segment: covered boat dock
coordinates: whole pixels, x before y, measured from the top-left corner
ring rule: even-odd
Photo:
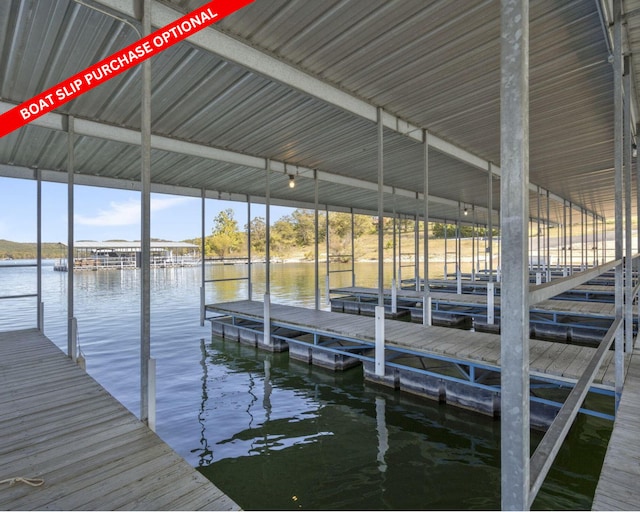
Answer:
[[[625,372],[625,361],[634,355],[634,304],[638,292],[639,184],[636,161],[638,112],[640,3],[635,0],[500,1],[258,0],[144,63],[0,139],[0,177],[34,180],[37,193],[36,209],[41,219],[42,181],[68,184],[68,261],[74,258],[74,186],[84,185],[141,191],[141,286],[140,337],[141,421],[149,422],[153,399],[148,390],[154,366],[150,356],[150,193],[157,192],[202,198],[202,240],[208,200],[226,199],[247,204],[265,204],[268,240],[270,205],[310,208],[315,214],[315,309],[321,309],[321,288],[332,289],[319,278],[318,212],[336,211],[416,221],[411,271],[400,272],[403,259],[394,234],[393,291],[410,277],[422,299],[422,324],[430,328],[433,299],[430,280],[429,222],[438,222],[486,229],[486,236],[474,238],[473,261],[485,260],[483,297],[493,305],[498,286],[501,311],[499,341],[501,374],[502,508],[524,510],[531,505],[604,360],[613,359],[613,386],[619,413],[636,393],[636,371]],[[198,0],[8,0],[0,3],[0,112],[4,112],[204,3]],[[604,277],[612,281],[610,324],[536,452],[530,454],[531,307]],[[640,423],[617,418],[598,493],[622,474],[640,476],[640,467],[633,465],[628,433]],[[362,319],[371,323],[375,345],[374,374],[385,376],[385,272],[380,256],[374,318]],[[271,343],[271,303],[269,246],[267,242],[266,293],[261,299],[264,342]],[[77,359],[72,292],[68,297],[68,358]],[[640,507],[640,491],[627,489],[622,509]],[[203,269],[200,317],[204,323],[208,286]],[[378,221],[378,251],[381,256],[390,237]],[[459,235],[454,243],[456,278],[462,274]],[[41,288],[38,280],[36,326],[41,330]],[[251,265],[247,266],[248,296],[237,299],[253,301]],[[558,231],[557,254],[552,254],[550,226]],[[612,507],[615,502],[595,500],[594,507]],[[74,290],[73,272],[68,273],[68,290]],[[496,321],[487,309],[487,324]]]

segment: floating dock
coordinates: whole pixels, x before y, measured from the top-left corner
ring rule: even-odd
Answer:
[[[228,339],[268,349],[287,347],[292,358],[335,370],[341,370],[363,363],[365,379],[417,395],[460,406],[493,416],[500,414],[500,335],[423,325],[395,320],[385,320],[385,376],[380,378],[374,373],[375,323],[373,318],[277,304],[270,304],[271,345],[264,341],[264,303],[255,301],[238,301],[208,305],[205,309],[216,314],[211,320],[213,333]],[[542,429],[549,425],[561,403],[545,397],[545,391],[571,387],[582,374],[596,349],[588,347],[531,339],[530,344],[530,365],[532,386],[536,388],[531,397],[532,425]],[[614,352],[608,351],[591,391],[610,395],[615,382]],[[612,415],[588,412],[612,419]]]
[[[571,341],[595,345],[604,335],[615,318],[615,305],[611,302],[601,302],[593,298],[576,300],[554,298],[539,302],[530,308],[531,335],[537,338],[555,341]],[[470,328],[472,323],[477,330],[499,333],[499,322],[501,303],[499,296],[494,297],[495,326],[487,324],[487,294],[446,292],[430,291],[434,325],[458,325],[463,328]],[[377,302],[378,290],[359,286],[330,289],[332,311],[373,316]],[[422,322],[422,308],[423,292],[401,289],[396,291],[397,309],[411,315],[411,321]],[[384,289],[386,316],[392,316],[391,289]],[[588,292],[596,292],[589,286],[580,292],[584,298]],[[601,286],[597,286],[598,293],[605,293]],[[637,318],[637,310],[633,318]]]
[[[75,364],[37,329],[0,333],[0,482],[0,510],[118,510],[239,510],[238,506],[174,451],[85,372]],[[10,484],[11,480],[20,477],[43,480],[40,486],[31,486],[20,481]]]

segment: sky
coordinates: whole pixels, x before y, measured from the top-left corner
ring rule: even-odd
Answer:
[[[75,185],[74,191],[74,222],[75,240],[140,240],[140,192]],[[36,224],[36,181],[0,177],[0,238],[17,242],[35,242],[37,237]],[[201,199],[163,194],[151,194],[151,237],[175,241],[201,237]],[[42,182],[42,242],[67,242],[67,184]],[[240,229],[244,229],[247,219],[247,204],[243,203],[207,199],[205,210],[205,232],[210,234],[215,216],[222,210],[232,208]],[[271,207],[271,223],[293,211],[289,208]],[[265,217],[265,206],[252,204],[251,217]]]

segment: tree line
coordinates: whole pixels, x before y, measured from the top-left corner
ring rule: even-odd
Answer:
[[[250,231],[251,251],[253,256],[265,255],[266,251],[266,220],[262,217],[255,217],[241,229],[232,209],[221,210],[214,219],[211,234],[205,237],[205,258],[217,258],[246,257]],[[329,212],[328,224],[325,212],[318,212],[318,240],[320,244],[326,243],[327,225],[329,230],[330,254],[344,254],[350,250],[352,227],[354,241],[365,235],[376,235],[378,227],[377,217],[362,215],[353,215],[353,221],[350,213]],[[315,239],[315,214],[313,210],[297,209],[290,215],[284,216],[270,226],[270,252],[276,257],[284,257],[294,249],[314,247]],[[455,237],[457,233],[457,226],[450,224],[430,223],[430,238]],[[460,237],[483,237],[487,235],[487,229],[469,226],[460,226]],[[415,220],[410,219],[399,219],[394,229],[401,233],[413,233]],[[391,233],[394,228],[393,218],[384,218],[384,233]],[[186,240],[200,246],[201,238]],[[421,233],[423,223],[419,221],[419,229]],[[308,259],[314,258],[309,250]],[[498,230],[493,229],[494,236],[498,234]]]

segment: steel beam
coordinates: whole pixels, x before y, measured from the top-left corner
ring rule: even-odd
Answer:
[[[153,149],[213,160],[256,169],[267,170],[267,159],[176,139],[152,134],[150,144]],[[75,119],[75,132],[77,136],[85,136],[137,146],[141,145],[141,135],[139,131],[84,119]],[[284,173],[286,168],[295,169],[296,175],[319,179],[317,180],[378,192],[378,183],[300,166],[293,166],[284,162],[270,160],[270,169],[274,172]],[[49,113],[31,122],[32,125],[55,130],[65,131],[65,116],[55,113]],[[424,194],[400,188],[389,186],[383,186],[384,194],[394,194],[399,197],[423,200]],[[93,186],[108,186],[121,189],[117,179],[96,177]],[[457,201],[430,195],[429,200],[433,203],[456,207]],[[190,190],[184,187],[182,192],[167,192],[199,197],[199,189]],[[0,101],[0,114],[9,110],[16,105]],[[244,200],[246,194],[236,194],[239,200]],[[488,212],[486,208],[478,207],[479,211]],[[83,179],[83,175],[78,175],[77,180]],[[5,165],[0,165],[0,169],[7,169]],[[99,185],[103,182],[113,184]],[[125,184],[124,188],[131,188]],[[310,204],[304,206],[310,208]],[[166,188],[173,188],[165,185]]]
[[[509,304],[509,314],[501,317],[501,456],[502,510],[528,510],[530,481],[529,466],[530,437],[529,404],[529,308],[527,256],[528,252],[529,174],[529,6],[528,0],[501,0],[501,149],[502,178],[501,183],[502,292],[502,302]]]

